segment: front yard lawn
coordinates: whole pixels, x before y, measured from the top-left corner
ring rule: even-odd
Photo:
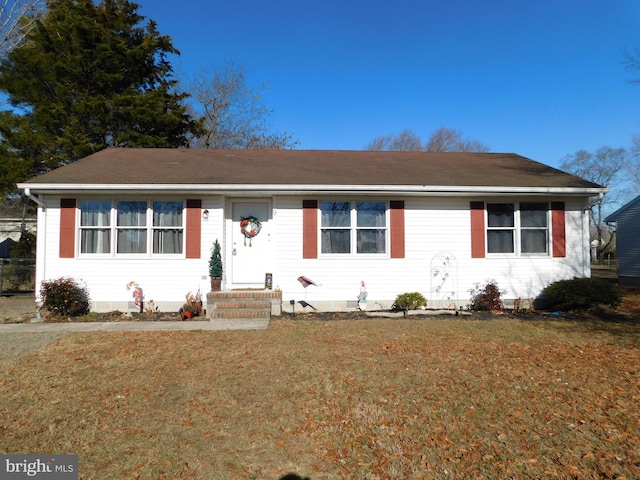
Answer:
[[[81,479],[279,479],[290,472],[312,480],[327,479],[599,478],[640,479],[640,325],[636,322],[525,320],[504,316],[489,320],[448,319],[331,321],[273,320],[267,330],[207,332],[105,332],[72,334],[29,354],[3,361],[0,385],[0,445],[2,453],[78,453]]]

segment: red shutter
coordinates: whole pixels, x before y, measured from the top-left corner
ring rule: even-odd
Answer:
[[[75,199],[61,199],[60,204],[60,227],[59,250],[59,258],[74,258],[75,254],[75,245],[76,201]]]
[[[303,258],[318,258],[318,215],[317,211],[318,207],[318,200],[303,200]]]
[[[471,254],[472,258],[485,258],[485,231],[484,202],[480,201],[470,202],[471,220]]]
[[[390,254],[391,258],[405,258],[405,224],[404,201],[390,201]]]
[[[202,203],[200,199],[186,199],[186,239],[185,252],[186,258],[201,258],[201,203]]]
[[[566,242],[565,219],[565,206],[564,202],[551,202],[552,218],[552,247],[553,257],[566,257]]]

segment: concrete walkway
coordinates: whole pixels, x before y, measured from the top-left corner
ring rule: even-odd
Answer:
[[[138,321],[92,322],[44,323],[41,319],[37,319],[34,312],[35,302],[32,293],[22,295],[14,295],[0,296],[0,333],[61,332],[116,331],[179,331],[198,330],[207,331],[230,330],[249,330],[266,329],[270,322],[264,319],[246,320],[238,320],[221,318],[210,321],[154,321],[150,322]],[[20,323],[25,318],[31,319],[31,323]]]
[[[264,320],[247,321],[218,320],[214,321],[169,321],[147,322],[111,322],[45,323],[26,323],[0,324],[0,333],[30,333],[112,331],[188,331],[198,330],[207,331],[230,330],[250,330],[267,329],[269,322]]]

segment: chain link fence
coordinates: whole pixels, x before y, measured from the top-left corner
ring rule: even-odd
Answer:
[[[7,293],[29,292],[35,290],[35,259],[9,258],[0,258],[0,295]]]

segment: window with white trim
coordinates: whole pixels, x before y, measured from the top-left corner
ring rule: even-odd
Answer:
[[[548,255],[550,238],[549,231],[549,207],[548,203],[526,202],[518,203],[487,203],[487,253],[527,255]]]
[[[116,201],[117,220],[116,227],[116,254],[142,254],[147,252],[147,201]]]
[[[110,254],[114,251],[116,255],[140,254],[167,255],[182,254],[184,249],[184,202],[178,201],[116,200],[81,200],[79,204],[80,208],[80,254]]]
[[[111,201],[107,200],[82,200],[80,203],[80,253],[99,254],[109,254],[111,251]]]
[[[183,203],[178,201],[154,201],[152,206],[153,212],[153,254],[173,254],[182,253],[182,248],[184,235],[183,216]]]
[[[387,219],[387,202],[355,201],[340,201],[332,202],[324,201],[320,203],[321,254],[387,254],[387,234],[388,230]]]

